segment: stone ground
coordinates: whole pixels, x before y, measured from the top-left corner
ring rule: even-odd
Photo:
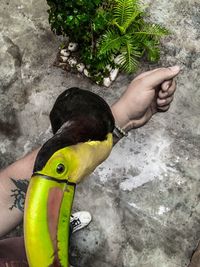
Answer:
[[[72,243],[71,253],[74,266],[85,267],[178,267],[187,266],[200,238],[200,141],[200,79],[200,4],[199,0],[177,0],[173,1],[145,0],[149,5],[152,20],[161,23],[171,30],[172,35],[163,41],[162,56],[158,66],[165,66],[179,64],[183,69],[177,80],[178,88],[173,105],[168,113],[156,115],[145,127],[134,131],[114,148],[111,157],[94,172],[77,190],[74,210],[89,210],[93,216],[93,221],[88,228],[74,235]],[[81,76],[72,75],[52,66],[61,40],[49,30],[46,1],[40,0],[31,1],[19,0],[1,0],[0,5],[0,157],[0,167],[4,167],[35,147],[45,138],[45,132],[49,125],[48,115],[56,96],[66,88],[76,86],[90,89],[104,97],[110,104],[119,97],[133,77],[120,76],[110,89],[100,88]],[[156,67],[145,64],[140,71]],[[200,261],[195,267],[200,266]]]

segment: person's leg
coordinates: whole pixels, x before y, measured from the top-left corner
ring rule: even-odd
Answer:
[[[25,250],[24,241],[23,237],[15,237],[13,238],[9,238],[1,240],[0,241],[0,267],[28,267]]]
[[[188,266],[189,267],[199,267],[200,265],[200,243],[199,243],[193,255],[192,256],[191,261]]]
[[[29,267],[28,263],[23,261],[16,261],[4,259],[0,259],[0,267]]]
[[[11,238],[7,238],[2,240],[0,240],[0,259],[9,259],[11,262],[12,260],[19,261],[26,261],[26,256],[24,242],[24,238],[22,237],[15,237]]]

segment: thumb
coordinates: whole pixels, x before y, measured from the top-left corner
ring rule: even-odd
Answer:
[[[153,72],[152,73],[145,77],[144,81],[146,85],[146,86],[151,87],[151,88],[159,85],[165,81],[165,80],[169,80],[177,76],[180,71],[180,67],[178,66],[172,66],[174,67],[165,68],[161,68]]]

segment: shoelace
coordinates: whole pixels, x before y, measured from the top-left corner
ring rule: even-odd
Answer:
[[[77,218],[73,218],[73,221],[69,224],[71,224],[73,228],[81,224],[81,222],[79,218],[75,219]]]

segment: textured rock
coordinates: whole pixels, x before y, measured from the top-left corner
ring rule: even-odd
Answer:
[[[116,79],[119,72],[119,69],[115,68],[116,69],[112,69],[110,73],[110,77],[111,81],[115,81],[115,79]]]
[[[179,63],[182,67],[182,71],[177,80],[178,88],[173,105],[168,113],[156,115],[146,126],[131,133],[129,137],[121,141],[114,149],[110,158],[103,164],[82,184],[77,189],[74,210],[89,210],[93,216],[93,220],[87,229],[75,234],[72,239],[71,254],[74,266],[86,267],[180,267],[187,266],[200,238],[200,207],[199,203],[200,173],[200,144],[199,140],[200,130],[200,79],[200,48],[199,44],[200,24],[199,14],[200,6],[199,1],[178,0],[174,1],[145,0],[149,5],[151,20],[162,24],[171,30],[172,34],[163,41],[162,55],[159,64],[154,66],[143,65],[140,72],[158,66],[168,66]],[[45,1],[2,0],[0,4],[0,24],[2,28],[0,35],[0,166],[4,167],[36,146],[44,142],[49,135],[49,124],[48,115],[56,96],[68,87],[77,86],[94,91],[104,97],[109,103],[113,103],[121,94],[134,76],[119,76],[109,89],[100,88],[81,76],[74,76],[52,66],[57,54],[60,41],[49,29]],[[193,267],[200,266],[198,261]]]
[[[12,40],[5,36],[1,36],[0,43],[0,47],[1,45],[2,52],[0,56],[0,60],[4,63],[0,65],[0,85],[1,93],[8,88],[17,80],[18,76],[18,71],[21,65],[21,60],[22,60],[20,51],[18,46],[13,43]]]
[[[107,77],[103,79],[103,84],[105,87],[109,87],[110,86],[112,81],[111,80],[109,77]]]

